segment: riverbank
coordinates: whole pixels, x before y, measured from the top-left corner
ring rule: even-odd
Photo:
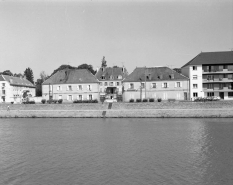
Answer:
[[[108,103],[74,104],[72,103],[68,104],[0,104],[0,118],[70,118],[68,117],[77,118],[84,118],[82,117],[91,118],[128,118],[179,118],[212,118],[214,117],[229,118],[233,117],[233,101],[204,102],[180,102],[165,102],[143,103],[113,103],[112,105]],[[10,110],[6,110],[9,105]]]

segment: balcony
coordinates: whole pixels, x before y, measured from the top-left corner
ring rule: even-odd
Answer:
[[[224,69],[222,70],[212,70],[208,69],[210,70],[202,70],[202,73],[205,74],[215,74],[219,73],[220,74],[229,73],[233,73],[233,70]]]
[[[202,82],[203,83],[217,82],[221,83],[222,82],[233,82],[233,79],[231,78],[216,78],[212,79],[203,79]]]

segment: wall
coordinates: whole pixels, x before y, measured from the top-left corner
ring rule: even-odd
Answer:
[[[204,93],[202,87],[202,65],[192,65],[188,66],[189,70],[190,86],[190,96],[191,100],[192,100],[196,99],[193,97],[193,93],[198,93],[198,97],[204,97]],[[193,88],[193,84],[197,84],[198,86],[198,88]],[[197,66],[197,70],[193,70],[193,66]],[[194,74],[195,75],[197,75],[197,79],[193,79]]]
[[[153,81],[147,82],[146,83],[146,95],[144,87],[142,90],[142,93],[140,91],[141,82],[124,82],[124,90],[125,90],[123,95],[125,103],[126,102],[127,102],[131,99],[137,100],[135,99],[140,99],[140,95],[141,93],[142,94],[142,99],[145,98],[145,94],[147,99],[149,98],[153,98],[157,99],[160,98],[164,100],[171,99],[184,100],[185,98],[184,93],[186,92],[188,96],[189,86],[189,81],[174,81],[157,81],[151,82]],[[162,84],[166,82],[168,85],[168,87],[166,88],[162,87]],[[178,82],[180,82],[181,86],[182,87],[177,87],[174,85]],[[134,90],[131,90],[130,88],[130,84],[133,83],[134,85]],[[156,83],[156,88],[152,88],[152,83]]]
[[[87,100],[90,94],[91,96],[92,94],[92,99],[96,99],[99,100],[99,84],[97,83],[84,83],[80,84],[58,84],[50,85],[50,96],[52,96],[54,100],[55,99],[60,99],[58,95],[62,95],[62,99],[65,101],[71,101],[79,99],[79,95],[82,95],[83,99],[83,100]],[[49,98],[49,85],[42,85],[42,98],[48,100]],[[78,85],[82,85],[82,90],[77,89]],[[68,100],[68,96],[71,95],[72,95],[72,100]],[[72,90],[68,90],[67,87],[68,86],[72,86]],[[91,85],[91,90],[88,90],[87,85]],[[58,90],[58,88],[60,85],[60,90]]]

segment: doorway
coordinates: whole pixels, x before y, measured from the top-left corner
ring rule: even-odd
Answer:
[[[219,95],[221,99],[224,99],[224,92],[219,92]]]

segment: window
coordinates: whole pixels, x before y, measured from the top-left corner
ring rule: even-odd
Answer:
[[[91,91],[91,85],[87,85],[87,90]]]
[[[108,86],[108,82],[105,82],[105,86]]]
[[[141,83],[141,88],[145,88],[145,84],[143,83]]]
[[[112,75],[108,78],[113,79],[114,79],[114,77]]]
[[[70,91],[72,91],[72,86],[70,84],[68,87],[69,92]]]
[[[80,100],[82,100],[82,95],[79,95],[78,98]]]
[[[152,88],[156,88],[156,83],[152,83]]]
[[[164,88],[167,88],[168,87],[167,83],[164,83]]]
[[[71,101],[72,101],[72,95],[68,95],[68,100]]]
[[[228,97],[233,97],[233,92],[228,92]]]
[[[214,88],[213,84],[207,84],[207,89],[213,89]]]
[[[62,99],[62,94],[61,96],[60,94],[58,99]]]
[[[113,82],[110,82],[110,86],[113,86]]]
[[[197,71],[195,70],[197,70],[197,66],[193,66],[193,70]]]
[[[193,80],[197,80],[198,79],[197,75],[193,75]]]
[[[82,85],[78,85],[78,90],[82,90]]]
[[[89,95],[89,100],[92,100],[93,99],[92,95]]]
[[[120,75],[119,74],[118,79],[122,79],[122,76]]]
[[[207,97],[213,97],[214,96],[214,92],[208,92],[207,95]]]
[[[193,97],[198,97],[198,93],[193,93]]]
[[[120,84],[120,82],[117,82],[117,86],[121,85]]]
[[[105,79],[105,76],[102,76],[101,79]]]
[[[181,87],[180,82],[177,82],[176,85],[177,87]]]
[[[57,91],[60,91],[61,90],[61,86],[58,86],[57,89]]]
[[[130,83],[130,89],[134,89],[134,84],[132,83]]]
[[[5,87],[5,83],[2,83],[2,86]]]
[[[193,88],[196,89],[198,88],[198,85],[197,84],[193,84]]]

